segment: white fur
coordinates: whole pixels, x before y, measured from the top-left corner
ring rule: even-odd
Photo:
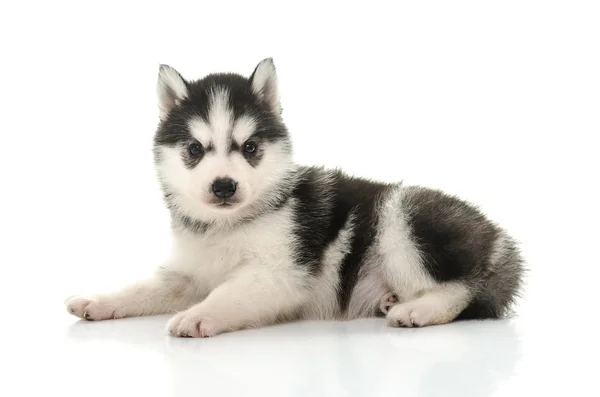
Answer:
[[[198,117],[192,117],[187,121],[189,131],[193,137],[205,147],[208,147],[212,142],[212,130],[210,124],[206,123],[202,118]]]
[[[250,137],[255,130],[256,126],[256,121],[252,118],[248,116],[244,115],[236,120],[233,130],[232,136],[236,143],[240,146],[244,144]]]
[[[66,302],[67,309],[70,313],[82,318],[97,320],[159,314],[182,310],[188,307],[199,298],[198,292],[190,279],[181,274],[168,270],[161,270],[154,275],[143,281],[128,286],[119,291],[113,293],[98,295],[87,298],[76,296],[68,298]]]
[[[347,312],[345,317],[350,320],[373,314],[379,304],[380,298],[390,290],[384,281],[379,264],[371,259],[367,259],[359,274],[359,280],[354,289],[349,303]],[[372,258],[373,254],[367,254],[367,258]]]
[[[390,291],[394,292],[403,300],[410,300],[422,291],[432,288],[436,283],[426,271],[423,266],[421,254],[413,242],[406,221],[406,215],[403,210],[402,201],[404,197],[403,187],[399,184],[384,201],[379,217],[380,225],[375,246],[378,254],[384,279],[388,282]]]
[[[226,157],[229,149],[229,136],[234,123],[233,113],[229,106],[229,92],[222,88],[212,92],[209,100],[210,104],[209,121],[211,129],[212,141],[218,154],[222,157]]]
[[[241,226],[227,233],[226,237],[218,232],[199,235],[177,234],[177,259],[171,268],[191,278],[201,293],[208,295],[205,300],[177,316],[169,323],[169,330],[173,335],[207,336],[230,330],[256,326],[275,322],[278,317],[294,310],[308,298],[308,286],[302,284],[306,275],[305,270],[293,265],[292,236],[290,217],[293,203],[286,208],[258,219],[250,225]],[[201,331],[195,331],[198,325]]]

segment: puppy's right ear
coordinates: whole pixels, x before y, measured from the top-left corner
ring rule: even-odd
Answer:
[[[157,91],[159,111],[159,118],[164,121],[173,108],[178,105],[181,101],[187,97],[188,93],[187,83],[175,69],[167,65],[162,64],[159,69],[159,74],[157,84]]]

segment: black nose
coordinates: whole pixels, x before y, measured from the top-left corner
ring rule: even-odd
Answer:
[[[236,190],[236,185],[237,185],[235,181],[229,178],[222,178],[214,181],[212,187],[213,192],[216,197],[225,199],[231,197],[235,194]]]

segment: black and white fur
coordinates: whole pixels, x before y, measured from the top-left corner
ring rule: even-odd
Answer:
[[[500,318],[508,313],[522,286],[523,263],[515,241],[471,204],[436,190],[421,187],[381,183],[349,176],[340,171],[295,165],[292,159],[292,144],[281,115],[277,75],[271,58],[261,62],[249,78],[234,74],[212,74],[198,81],[187,81],[173,68],[162,65],[157,83],[160,121],[155,137],[155,164],[166,202],[171,213],[174,248],[171,259],[147,279],[116,293],[67,299],[67,309],[72,314],[90,320],[171,313],[176,313],[167,326],[173,336],[206,337],[229,331],[299,319],[350,319],[385,315],[390,326],[408,327],[441,324],[460,319]],[[214,181],[227,181],[230,195],[225,198]]]

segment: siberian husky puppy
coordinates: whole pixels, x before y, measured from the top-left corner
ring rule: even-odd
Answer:
[[[116,292],[87,297],[73,297],[66,300],[67,311],[83,319],[96,320],[174,313],[167,328],[170,335],[182,337],[205,337],[246,328],[264,326],[278,322],[307,319],[352,319],[384,315],[391,327],[419,327],[447,323],[455,320],[499,318],[508,314],[522,286],[523,264],[516,241],[470,203],[437,190],[397,183],[383,183],[350,176],[340,171],[296,165],[292,159],[292,143],[281,114],[278,81],[272,58],[261,61],[249,77],[231,73],[212,74],[194,82],[184,79],[176,70],[163,64],[159,69],[157,89],[160,121],[154,139],[155,166],[166,204],[171,213],[174,248],[171,258],[146,279]]]

